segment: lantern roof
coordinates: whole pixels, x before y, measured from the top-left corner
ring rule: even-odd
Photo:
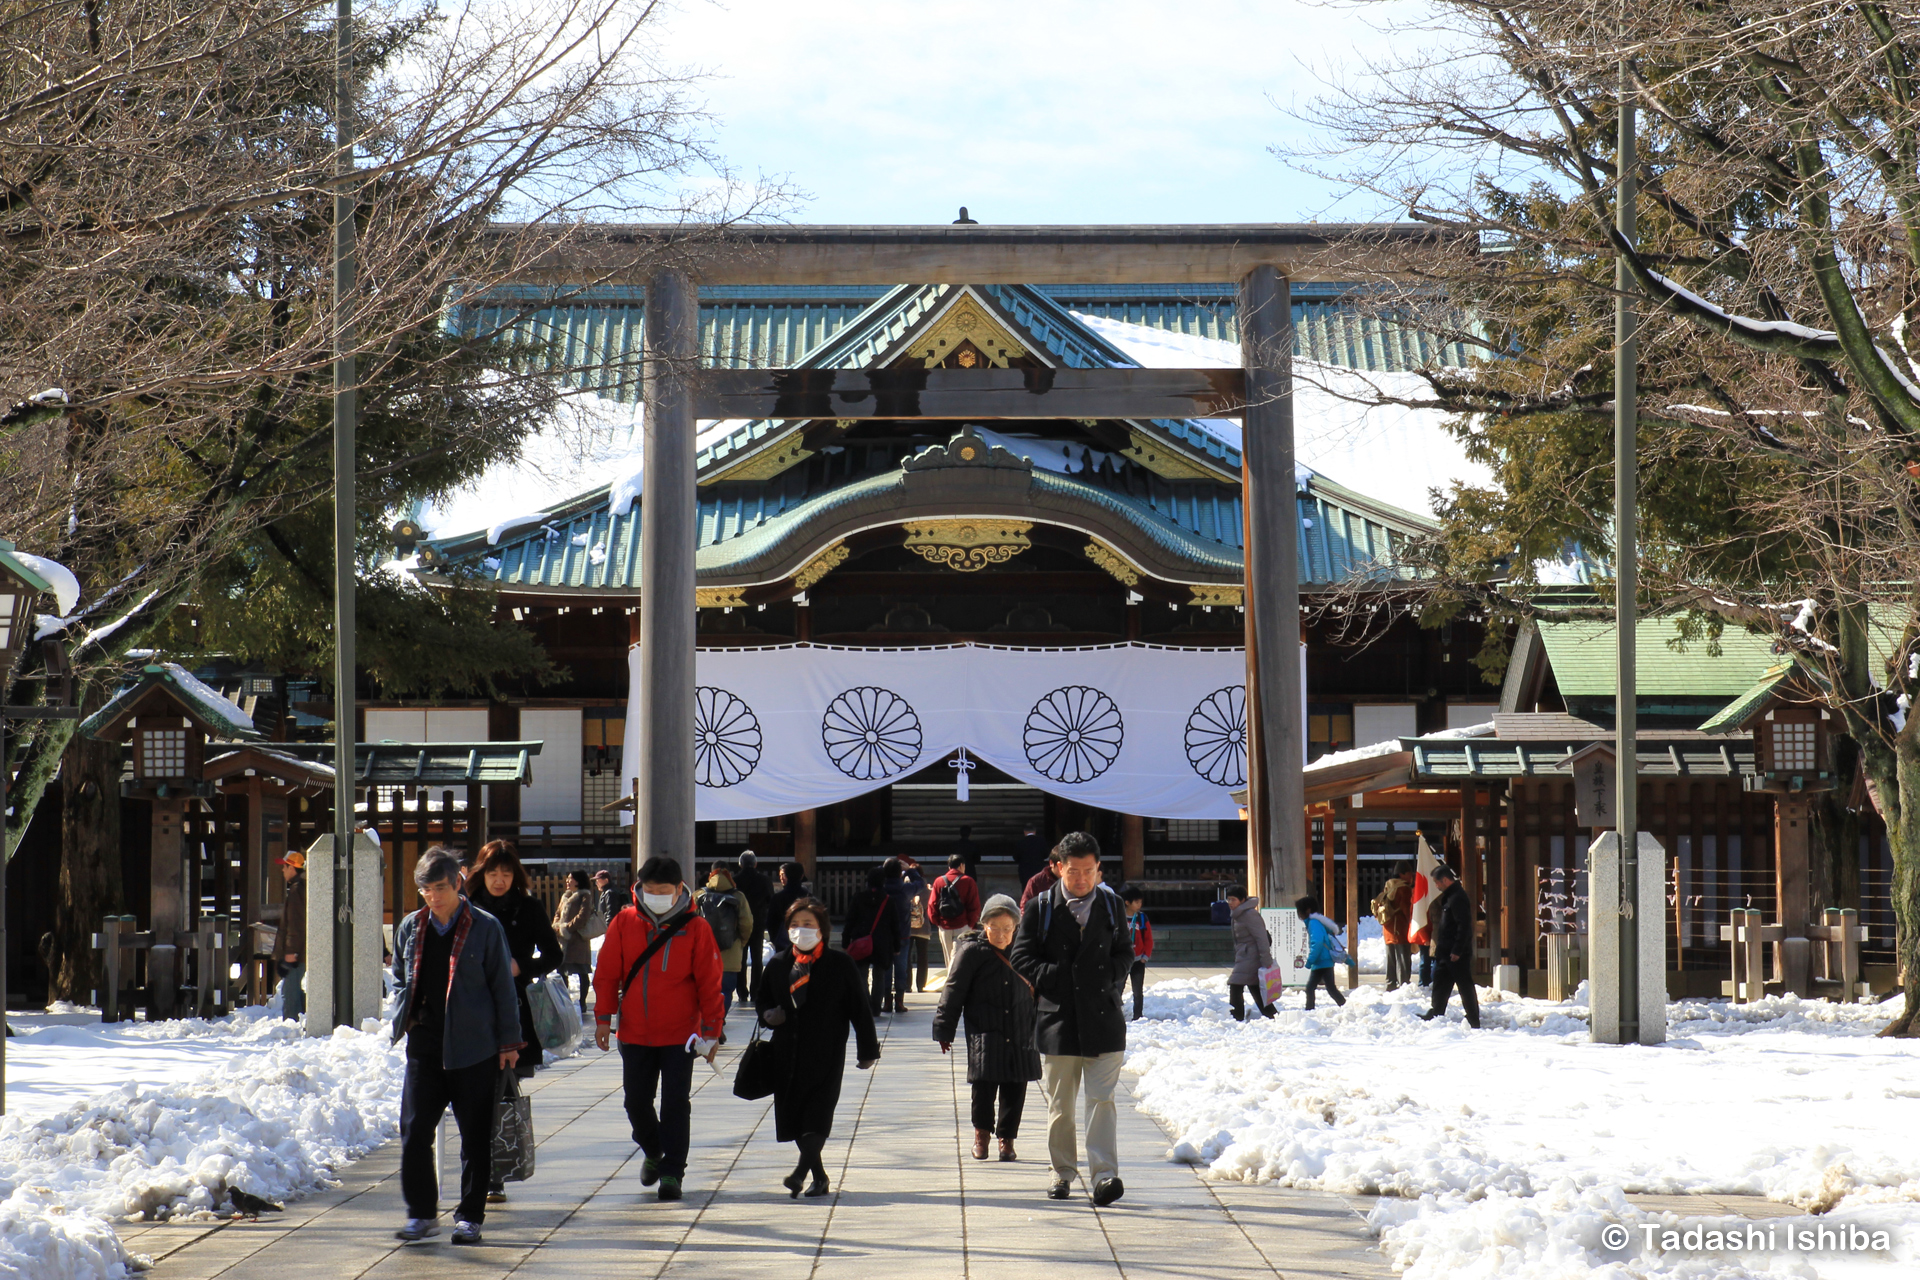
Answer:
[[[176,663],[165,662],[145,665],[138,680],[81,723],[81,731],[89,737],[106,740],[125,740],[129,735],[129,725],[138,715],[183,714],[211,736],[228,739],[257,740],[261,737],[246,712]]]
[[[1757,682],[1739,694],[1721,710],[1700,725],[1701,732],[1712,734],[1748,732],[1769,712],[1783,705],[1809,705],[1821,700],[1821,677],[1789,659],[1769,666]]]
[[[37,592],[44,593],[54,593],[55,585],[33,567],[23,555],[17,552],[13,543],[0,538],[0,569],[15,577]]]

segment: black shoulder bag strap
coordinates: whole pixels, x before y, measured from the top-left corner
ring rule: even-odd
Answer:
[[[616,1002],[616,1012],[623,1006],[626,992],[647,963],[683,928],[692,920],[694,912],[690,909],[665,924],[656,927],[653,937],[630,968],[619,989]]]

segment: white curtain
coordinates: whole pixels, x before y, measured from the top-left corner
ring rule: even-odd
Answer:
[[[809,646],[699,651],[694,741],[699,820],[757,819],[829,805],[876,789],[928,765],[950,761],[959,747],[1036,788],[1112,811],[1162,818],[1234,819],[1239,813],[1230,791],[1245,784],[1245,657],[1242,649],[1176,649],[1137,644],[1057,650],[1013,649],[968,645],[907,649],[853,649]],[[628,782],[639,767],[639,697],[629,696]],[[638,649],[630,653],[630,671],[637,680]]]

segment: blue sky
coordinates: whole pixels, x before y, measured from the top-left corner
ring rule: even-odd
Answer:
[[[716,117],[714,142],[740,175],[783,175],[810,196],[788,216],[807,223],[930,223],[951,221],[962,203],[987,223],[1298,221],[1378,215],[1377,205],[1338,199],[1338,189],[1289,168],[1268,149],[1309,141],[1286,111],[1320,92],[1319,76],[1352,75],[1364,53],[1380,43],[1356,9],[1273,0],[1148,3],[1143,0],[990,0],[938,4],[845,0],[679,0],[661,31],[663,60],[710,73],[697,90]]]

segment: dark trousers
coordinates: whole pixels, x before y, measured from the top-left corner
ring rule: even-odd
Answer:
[[[1017,1137],[1028,1089],[1027,1082],[976,1082],[971,1085],[971,1118],[974,1129],[991,1132],[1000,1138],[1011,1140]],[[998,1118],[996,1124],[996,1099],[998,1104]]]
[[[729,1013],[736,993],[740,988],[743,974],[739,972],[721,974],[721,990],[723,1002],[723,1010]],[[745,997],[744,992],[740,992],[743,1000]]]
[[[1229,983],[1229,989],[1231,1010],[1236,1021],[1244,1021],[1245,1011],[1244,999],[1249,991],[1248,985]],[[1272,1019],[1275,1015],[1275,1005],[1260,1005],[1257,993],[1254,998],[1256,1006],[1264,1017]],[[1311,1000],[1311,988],[1307,997]]]
[[[582,1013],[586,1013],[591,976],[590,966],[585,964],[563,964],[559,970],[564,985],[568,985],[569,979],[578,976],[579,1003]]]
[[[1388,942],[1386,946],[1386,986],[1389,991],[1409,982],[1411,977],[1411,944],[1403,942],[1396,943]]]
[[[750,999],[753,992],[759,989],[763,961],[764,929],[757,926],[748,939],[743,951],[739,983],[739,994],[743,1001]]]
[[[1133,1000],[1133,1019],[1142,1018],[1143,1011],[1145,960],[1136,958],[1130,967],[1129,976]]]
[[[497,1059],[491,1057],[471,1066],[448,1070],[438,1060],[409,1055],[405,1069],[400,1128],[402,1144],[401,1187],[409,1218],[437,1218],[439,1182],[435,1154],[436,1128],[450,1106],[460,1136],[461,1192],[455,1218],[481,1225],[485,1215],[486,1195],[492,1180],[492,1137],[501,1075]]]
[[[911,941],[913,959],[914,991],[925,992],[929,965],[930,937],[914,936]]]
[[[1460,994],[1463,1011],[1470,1026],[1478,1028],[1480,1024],[1480,1015],[1476,992],[1468,960],[1454,961],[1438,959],[1434,962],[1431,1016],[1444,1016],[1452,989],[1457,986]]]
[[[1419,970],[1419,984],[1426,987],[1431,984],[1433,980],[1434,958],[1429,947],[1423,946],[1420,951]]]
[[[1305,1009],[1312,1010],[1315,1006],[1316,988],[1324,985],[1327,992],[1337,1005],[1343,1006],[1345,1002],[1344,997],[1335,984],[1333,966],[1311,969],[1305,993]]]
[[[684,1178],[690,1142],[691,1118],[691,1087],[694,1057],[683,1045],[648,1046],[620,1042],[625,1105],[634,1141],[656,1164],[663,1177]],[[659,1095],[658,1113],[655,1108],[656,1088]]]
[[[894,961],[892,956],[870,955],[867,960],[861,962],[862,967],[867,970],[866,978],[870,994],[870,1009],[876,1014],[882,1010],[883,1001],[891,1002],[894,977]]]

